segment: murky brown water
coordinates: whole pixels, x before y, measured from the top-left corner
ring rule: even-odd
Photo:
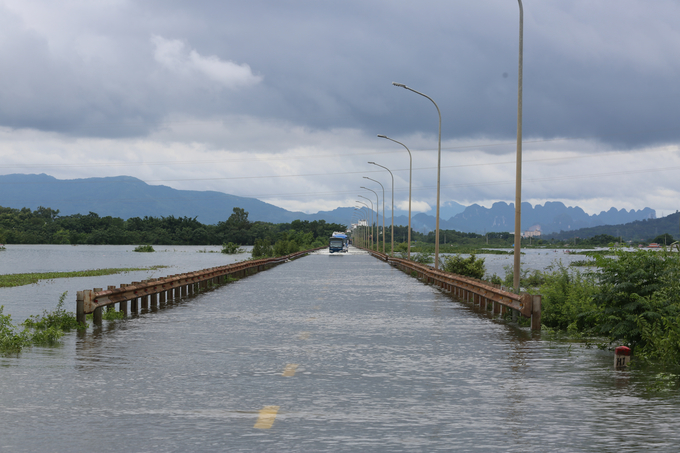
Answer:
[[[18,357],[0,358],[0,451],[538,451],[677,451],[680,444],[680,395],[675,386],[661,386],[661,392],[648,390],[660,380],[652,371],[614,372],[612,353],[543,339],[526,331],[491,318],[367,255],[312,255],[182,301],[122,321],[110,322],[81,335],[70,334],[59,348],[30,348]],[[255,428],[259,418],[273,420],[270,429]],[[125,277],[113,276],[113,285]]]

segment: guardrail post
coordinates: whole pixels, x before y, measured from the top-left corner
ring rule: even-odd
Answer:
[[[102,323],[102,307],[97,307],[93,312],[93,323],[96,325],[101,325]],[[96,292],[101,292],[103,288],[94,288],[93,291]]]
[[[532,304],[531,327],[531,331],[541,331],[541,295],[532,295]]]
[[[86,323],[86,316],[84,312],[84,298],[83,291],[77,291],[76,312],[77,323],[78,322],[84,324]]]

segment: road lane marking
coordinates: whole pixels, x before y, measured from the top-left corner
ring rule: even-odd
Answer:
[[[309,339],[310,335],[310,332],[308,332],[304,331],[306,332],[301,332],[299,338],[301,340],[305,340]]]
[[[282,376],[289,377],[291,377],[295,375],[296,370],[299,365],[297,364],[287,364],[282,374]]]
[[[266,406],[259,411],[259,416],[257,421],[254,426],[254,428],[259,429],[270,429],[275,421],[279,406]]]

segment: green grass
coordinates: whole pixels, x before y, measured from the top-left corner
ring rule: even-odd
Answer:
[[[0,287],[11,287],[27,285],[35,283],[41,280],[47,280],[61,278],[85,277],[109,275],[133,271],[154,270],[168,267],[166,266],[150,266],[152,267],[130,268],[114,268],[87,270],[83,271],[65,272],[32,273],[14,274],[10,274],[0,275]]]

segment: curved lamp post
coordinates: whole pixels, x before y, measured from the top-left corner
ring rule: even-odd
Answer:
[[[372,211],[366,203],[359,200],[355,200],[355,202],[360,203],[366,207],[369,211],[372,220]],[[366,238],[367,244],[370,244],[370,241],[368,236],[368,234]]]
[[[378,164],[374,162],[367,162],[385,169],[390,173],[392,180],[392,195],[391,218],[391,256],[394,256],[394,178],[392,172],[386,167],[382,165]]]
[[[357,195],[360,197],[365,199],[370,203],[371,203],[370,211],[371,213],[371,218],[370,220],[371,230],[372,228],[373,219],[372,221],[373,208],[373,204],[372,201],[368,198],[361,195]],[[370,243],[370,247],[372,250],[372,244],[373,238],[371,234]]]
[[[410,151],[408,147],[402,143],[379,133],[378,137],[386,139],[392,141],[401,145],[408,151],[410,160],[409,187],[409,203],[408,226],[408,238],[407,257],[410,261],[411,237],[411,199],[412,177],[412,156]]]
[[[439,128],[438,151],[437,180],[437,192],[436,201],[437,205],[436,210],[436,219],[435,242],[435,260],[434,265],[435,269],[439,269],[439,234],[440,212],[440,183],[441,161],[441,114],[438,106],[434,100],[428,96],[409,87],[403,84],[393,82],[393,86],[401,87],[420,95],[430,100],[436,107],[439,117]]]
[[[518,104],[517,127],[517,146],[516,169],[516,186],[515,209],[514,266],[513,285],[518,295],[520,291],[521,226],[521,186],[522,164],[522,99],[523,95],[522,91],[523,79],[523,8],[522,1],[518,0],[519,8],[519,53],[518,76]]]
[[[370,189],[363,186],[360,187],[364,189],[373,192],[376,196],[376,231],[375,235],[376,239],[376,244],[379,248],[379,236],[377,231],[378,227],[379,215],[379,198],[377,192],[371,189]],[[377,248],[376,247],[376,251],[379,249]]]
[[[385,219],[385,215],[384,198],[385,200],[384,186],[378,181],[364,176],[365,179],[368,179],[373,181],[377,183],[382,187],[383,193],[383,226],[382,230],[383,238],[383,253],[385,253],[385,242],[384,231],[385,227],[384,223]]]
[[[362,219],[367,221],[368,217],[368,214],[362,210],[364,209],[363,205],[362,207],[355,206],[355,208],[360,214],[361,212]],[[365,237],[362,237],[363,246],[365,247],[365,242],[366,230],[364,227],[363,232],[363,236]]]

